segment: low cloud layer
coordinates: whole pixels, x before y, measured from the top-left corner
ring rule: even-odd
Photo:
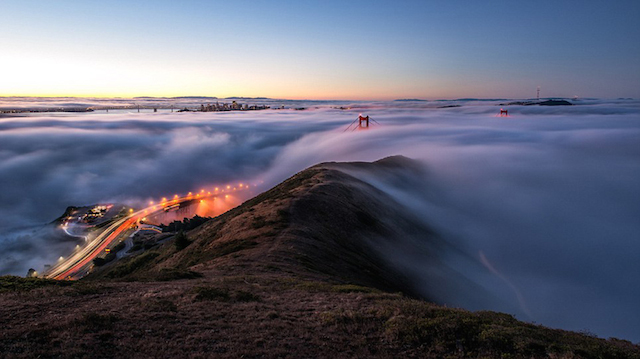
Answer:
[[[10,117],[0,118],[0,242],[13,251],[3,251],[1,263],[21,263],[20,259],[33,257],[33,247],[24,244],[29,238],[18,239],[15,230],[28,231],[59,216],[67,206],[112,201],[141,201],[216,184],[237,181],[262,183],[262,191],[310,165],[325,161],[373,161],[396,153],[420,160],[427,169],[425,177],[407,184],[390,186],[380,181],[377,185],[411,208],[448,240],[460,244],[485,267],[466,275],[501,299],[490,309],[510,311],[522,319],[574,330],[588,330],[602,336],[617,336],[639,342],[640,263],[636,258],[640,248],[640,185],[640,102],[628,100],[609,101],[583,100],[580,106],[564,107],[510,106],[510,118],[496,117],[498,102],[396,103],[359,103],[354,110],[337,110],[327,104],[305,111],[281,110],[235,113],[177,113]],[[379,122],[370,131],[343,131],[361,110]],[[1,265],[3,272],[23,275],[28,267]],[[442,104],[459,104],[463,107],[435,109]]]

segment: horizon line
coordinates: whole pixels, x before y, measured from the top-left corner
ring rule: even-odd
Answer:
[[[292,98],[279,98],[260,96],[253,97],[251,96],[232,96],[222,97],[201,95],[167,96],[133,96],[129,97],[125,96],[85,96],[63,95],[47,95],[43,96],[37,95],[0,95],[0,98],[21,98],[44,99],[56,99],[65,98],[88,99],[143,99],[147,98],[152,99],[195,99],[202,98],[226,100],[231,99],[262,100],[287,101],[324,101],[328,102],[332,101],[341,102],[359,102],[412,101],[451,101],[474,100],[488,101],[521,100],[536,100],[535,97],[520,98],[512,97],[469,97],[447,98],[430,98],[408,97],[385,99],[322,99],[304,98],[300,99]],[[567,97],[552,96],[550,97],[541,97],[538,99],[620,99],[633,100],[633,97],[613,97],[609,98],[603,97],[573,96]]]

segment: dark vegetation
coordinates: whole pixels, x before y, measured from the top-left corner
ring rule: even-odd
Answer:
[[[138,256],[132,258],[128,258],[119,265],[114,268],[108,273],[107,277],[112,278],[122,278],[128,275],[150,263],[157,257],[159,256],[159,252],[145,252]]]
[[[112,248],[111,248],[110,252],[103,256],[94,258],[93,263],[94,265],[99,267],[104,265],[116,259],[117,257],[117,253],[126,247],[125,242],[120,242],[117,244]]]
[[[161,281],[169,281],[181,279],[192,279],[204,277],[201,273],[186,269],[170,268],[163,268],[151,279]]]
[[[179,251],[185,249],[191,242],[182,230],[180,230],[176,235],[174,240],[174,244],[177,250]]]
[[[30,278],[26,278],[15,276],[0,276],[0,292],[11,292],[28,291],[37,288],[52,286],[60,287],[67,286],[73,284],[72,282],[47,279],[31,277]]]
[[[231,291],[229,288],[221,288],[206,286],[200,286],[192,288],[195,295],[194,300],[199,301],[213,300],[217,301],[254,302],[258,302],[262,300],[260,296],[250,292],[242,290]]]
[[[133,244],[128,253],[136,252],[142,250],[148,250],[158,246],[164,240],[172,237],[172,233],[165,233],[159,234],[152,232],[145,231],[135,234],[132,240]]]
[[[182,233],[189,244],[179,249],[177,239],[161,243],[146,251],[101,268],[77,283],[35,280],[2,277],[0,291],[0,356],[25,358],[46,357],[143,358],[147,357],[294,358],[302,357],[369,358],[640,358],[640,347],[624,340],[595,338],[591,335],[547,328],[519,321],[510,315],[486,311],[476,312],[444,307],[416,298],[408,277],[380,257],[372,247],[388,238],[411,238],[417,234],[437,245],[437,239],[429,229],[416,225],[408,215],[373,188],[340,171],[341,164],[324,164],[299,173],[280,185],[224,214]],[[392,169],[404,160],[397,159],[356,166]]]
[[[195,287],[192,291],[196,294],[194,299],[199,301],[208,300],[213,300],[228,301],[230,298],[229,289],[223,289],[212,287]]]
[[[104,265],[109,262],[110,262],[116,258],[118,256],[114,253],[109,253],[102,257],[97,257],[93,259],[93,262],[94,266],[99,267]]]
[[[103,283],[98,283],[86,282],[82,281],[80,282],[76,282],[64,281],[67,283],[73,283],[73,287],[69,290],[65,292],[66,295],[74,297],[77,297],[93,295],[100,295],[105,293],[112,292],[113,287]]]
[[[173,232],[188,231],[196,228],[211,219],[210,217],[203,217],[196,215],[191,218],[184,218],[183,221],[174,221],[167,225],[161,224],[160,226],[163,232]]]
[[[119,242],[117,245],[112,248],[112,252],[114,252],[116,253],[125,248],[125,246],[126,246],[124,242]]]

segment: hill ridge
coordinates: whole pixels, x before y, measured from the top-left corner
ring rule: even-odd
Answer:
[[[391,182],[404,180],[406,173],[425,170],[420,165],[406,158],[393,157],[370,163],[322,163],[300,172],[275,187],[186,233],[191,243],[179,248],[170,240],[139,254],[106,266],[75,283],[32,278],[0,277],[0,356],[13,358],[48,357],[142,358],[146,357],[235,358],[239,357],[290,358],[304,357],[461,358],[513,357],[540,358],[640,358],[640,347],[625,340],[596,338],[588,333],[577,333],[521,322],[510,315],[486,311],[471,312],[442,306],[412,297],[428,297],[415,286],[416,276],[397,260],[409,252],[388,253],[399,245],[420,253],[420,258],[432,261],[432,269],[438,268],[442,248],[450,248],[430,228],[377,187],[359,178],[375,172]],[[430,283],[437,287],[448,283],[438,282],[437,274]]]

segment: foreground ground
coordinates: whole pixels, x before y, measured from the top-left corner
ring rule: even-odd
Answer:
[[[450,357],[639,358],[640,348],[625,341],[600,339],[577,333],[550,329],[520,322],[508,315],[490,312],[472,312],[444,307],[367,287],[302,280],[278,275],[250,276],[214,276],[211,272],[205,278],[159,282],[76,283],[65,286],[52,284],[33,289],[7,289],[0,296],[0,352],[2,357],[121,357],[126,358],[149,357],[269,357]]]
[[[0,356],[23,358],[46,357],[171,357],[207,358],[212,357],[279,358],[334,357],[417,357],[640,358],[640,347],[625,340],[595,338],[589,334],[550,329],[518,321],[505,313],[473,312],[439,306],[418,298],[428,298],[428,293],[415,291],[410,274],[381,255],[381,247],[408,245],[438,267],[437,253],[444,245],[431,231],[378,190],[348,175],[348,170],[375,171],[396,175],[405,170],[416,170],[406,159],[396,158],[369,164],[324,164],[302,172],[269,191],[189,232],[182,244],[169,240],[136,256],[109,264],[79,282],[62,282],[32,278],[0,277]]]

